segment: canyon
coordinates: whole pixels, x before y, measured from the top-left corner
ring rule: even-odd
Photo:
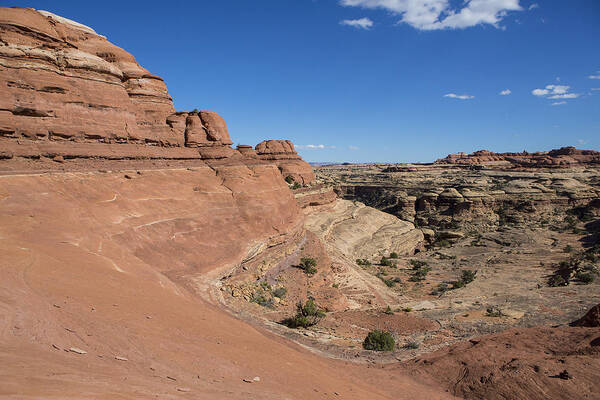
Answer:
[[[256,145],[233,145],[225,120],[213,111],[176,111],[164,81],[139,65],[133,56],[90,28],[46,11],[0,7],[0,240],[2,281],[0,285],[0,396],[8,398],[138,398],[301,399],[592,398],[599,392],[600,336],[596,305],[600,303],[597,274],[600,207],[600,158],[597,152],[566,148],[543,153],[478,153],[453,155],[428,165],[336,165],[313,168],[299,156],[290,140],[266,140]],[[310,298],[325,313],[313,327],[293,329],[282,323]],[[398,345],[391,353],[364,350],[364,337],[375,328],[392,332]],[[462,271],[473,271],[474,280],[458,285]]]

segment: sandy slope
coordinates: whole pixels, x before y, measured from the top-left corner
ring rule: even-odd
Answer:
[[[322,358],[283,339],[239,321],[197,297],[188,277],[208,274],[239,261],[250,246],[280,240],[298,228],[299,216],[286,185],[268,177],[278,171],[265,166],[248,169],[240,180],[242,166],[229,175],[227,168],[188,170],[154,170],[125,178],[123,173],[67,173],[0,177],[0,366],[0,396],[7,398],[105,399],[162,398],[308,399],[312,398],[379,399],[389,398],[426,399],[449,398],[439,386],[417,383],[402,372],[377,366],[352,364]],[[78,354],[70,348],[85,350],[86,354]],[[255,377],[260,377],[260,382],[246,383]]]

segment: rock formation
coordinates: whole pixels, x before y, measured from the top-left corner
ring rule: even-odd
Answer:
[[[280,170],[283,176],[287,178],[289,176],[295,181],[301,184],[308,184],[314,180],[314,172],[309,164],[302,160],[295,150],[294,145],[288,140],[267,140],[258,144],[255,149],[257,155],[260,159],[275,162]]]
[[[543,152],[529,153],[525,151],[520,153],[496,153],[485,150],[480,150],[470,154],[460,153],[449,154],[446,158],[436,160],[435,164],[482,165],[493,166],[535,168],[563,168],[582,165],[600,164],[600,152],[589,150],[579,150],[574,147],[562,147],[564,148]]]
[[[3,8],[0,17],[0,86],[4,88],[0,103],[0,136],[4,157],[17,156],[29,157],[62,155],[66,158],[89,157],[114,158],[134,158],[138,157],[183,159],[232,157],[236,153],[228,147],[231,143],[225,122],[218,114],[209,111],[191,112],[176,112],[164,81],[140,66],[132,55],[114,45],[90,28],[47,12],[30,9]],[[165,148],[157,152],[149,146]]]

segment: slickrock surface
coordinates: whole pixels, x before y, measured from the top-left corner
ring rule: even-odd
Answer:
[[[237,269],[260,266],[269,261],[286,264],[286,252],[296,249],[318,257],[323,265],[334,266],[319,238],[304,229],[305,213],[316,207],[329,207],[336,200],[331,188],[301,188],[297,199],[284,179],[289,176],[299,185],[307,185],[315,178],[310,166],[299,158],[290,142],[284,141],[233,150],[225,122],[215,112],[175,112],[164,82],[138,65],[133,57],[87,27],[49,13],[26,9],[0,8],[0,86],[4,87],[0,101],[0,307],[3,316],[0,320],[0,398],[195,398],[241,399],[324,398],[386,399],[402,397],[413,399],[452,399],[439,385],[427,380],[417,382],[401,372],[318,356],[241,315],[237,319],[220,306],[224,282]],[[352,297],[333,296],[332,280],[323,282],[316,299],[331,310],[344,309]],[[306,299],[313,286],[307,280],[296,295]]]
[[[521,167],[532,168],[566,168],[581,165],[596,165],[600,164],[600,152],[589,150],[579,150],[574,147],[562,147],[564,148],[552,150],[548,152],[542,152],[530,153],[526,152],[516,153],[496,153],[485,150],[480,150],[471,154],[461,153],[450,154],[445,158],[436,160],[435,164],[455,164],[478,165],[492,165],[517,168]]]

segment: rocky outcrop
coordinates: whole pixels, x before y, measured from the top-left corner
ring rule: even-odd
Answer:
[[[441,164],[476,165],[499,166],[508,167],[506,166],[532,168],[554,168],[559,167],[563,168],[581,165],[585,165],[600,164],[600,152],[589,150],[579,150],[574,147],[562,147],[564,148],[543,152],[529,153],[525,151],[520,153],[496,153],[485,150],[480,150],[471,154],[461,153],[450,154],[446,157],[438,160],[434,163]]]
[[[58,153],[67,157],[89,156],[112,158],[116,152],[127,158],[146,157],[153,150],[147,150],[148,146],[182,149],[165,153],[164,158],[224,158],[234,156],[226,124],[220,116],[213,111],[187,112],[176,112],[164,81],[139,65],[131,54],[116,46],[90,28],[50,13],[31,9],[2,8],[0,15],[0,86],[3,94],[0,98],[0,143],[7,156],[46,156]],[[74,152],[65,143],[77,143],[78,150]],[[117,150],[108,144],[129,145]],[[186,147],[194,147],[194,151],[182,150]]]
[[[258,144],[255,149],[257,155],[260,159],[265,160],[272,161],[276,163],[284,178],[291,177],[294,181],[304,185],[310,184],[315,178],[312,168],[308,163],[302,160],[295,150],[294,146],[290,140],[267,140]]]
[[[588,327],[600,327],[600,304],[593,307],[581,318],[571,323],[571,326]]]

